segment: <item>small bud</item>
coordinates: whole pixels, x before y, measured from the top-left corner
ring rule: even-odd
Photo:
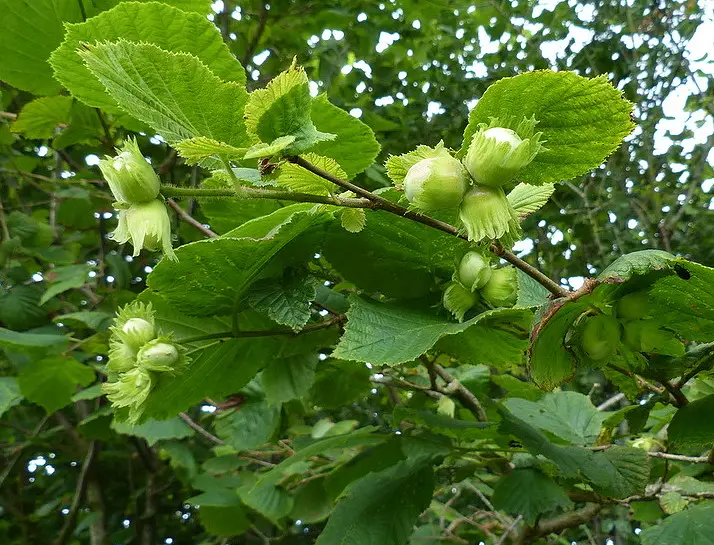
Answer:
[[[508,266],[492,270],[490,278],[481,291],[482,298],[493,307],[512,307],[517,302],[517,288],[518,284],[517,277],[517,270],[513,267]]]
[[[151,376],[149,372],[139,368],[136,368],[119,375],[118,380],[104,383],[101,388],[115,408],[129,407],[129,422],[136,423],[143,412],[144,408],[143,406],[153,386]]]
[[[100,169],[114,196],[117,201],[130,204],[147,202],[156,198],[159,194],[160,182],[158,177],[151,166],[141,153],[135,139],[127,139],[116,157],[107,156],[99,162]]]
[[[458,274],[459,280],[464,286],[472,291],[482,288],[488,281],[491,277],[492,271],[487,260],[479,252],[470,251],[465,254],[459,265]]]
[[[478,294],[471,291],[458,282],[451,282],[447,287],[443,295],[443,304],[446,309],[454,315],[459,322],[463,321],[464,315],[475,305],[478,300]]]
[[[583,351],[587,357],[595,361],[603,361],[615,354],[621,337],[620,323],[614,317],[607,315],[598,315],[585,318],[585,322],[582,328],[580,339],[581,346]]]
[[[444,154],[436,157],[421,160],[412,166],[407,173],[403,183],[406,197],[413,206],[419,209],[427,211],[452,211],[457,209],[463,197],[469,182],[467,173],[461,163],[446,152]]]
[[[473,136],[464,161],[467,170],[477,184],[495,187],[500,187],[513,179],[519,170],[528,165],[542,149],[539,139],[541,133],[533,135],[533,129],[536,123],[535,119],[524,119],[518,126],[516,131],[502,127],[481,125],[478,132]],[[492,119],[492,125],[498,123],[498,119]]]
[[[152,251],[162,250],[165,256],[177,262],[177,258],[172,248],[171,241],[171,225],[166,207],[160,200],[154,200],[143,204],[133,204],[127,208],[119,210],[119,219],[117,228],[110,236],[120,244],[130,241],[134,248],[133,256],[137,256],[142,248]]]
[[[142,318],[131,318],[126,321],[122,327],[123,339],[132,347],[136,350],[156,337],[156,333],[153,324]]]
[[[437,404],[437,413],[448,417],[453,418],[455,414],[456,406],[455,402],[451,398],[444,394],[439,400]]]
[[[158,339],[146,345],[139,351],[137,358],[139,366],[148,370],[155,371],[172,371],[180,358],[180,352],[174,344],[162,341]]]
[[[619,320],[626,321],[630,321],[639,319],[645,317],[648,311],[648,293],[645,291],[637,291],[624,296],[616,303],[616,313]]]

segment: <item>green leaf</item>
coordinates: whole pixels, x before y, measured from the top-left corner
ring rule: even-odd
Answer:
[[[238,451],[254,449],[270,441],[275,433],[280,423],[280,407],[273,407],[264,402],[250,402],[243,405],[238,409],[219,415],[214,423],[217,435]]]
[[[98,145],[103,137],[103,128],[97,111],[78,101],[74,101],[71,107],[68,124],[54,139],[52,144],[55,149],[62,149],[78,143]],[[77,207],[78,201],[73,199],[70,213],[74,216],[73,225],[81,229],[83,223],[90,227],[94,226],[93,214],[82,214],[84,208],[90,208],[92,204]],[[58,223],[67,224],[60,213],[61,205],[57,217]]]
[[[293,191],[309,193],[320,195],[327,195],[335,192],[338,187],[334,184],[296,164],[285,162],[278,171],[277,184]],[[346,178],[346,174],[335,160],[327,157],[322,157],[312,153],[307,153],[302,157],[314,165],[342,179]]]
[[[470,327],[491,316],[521,315],[525,311],[521,309],[503,309],[487,311],[463,323],[450,322],[434,315],[391,304],[376,303],[355,297],[347,314],[348,322],[341,340],[333,353],[334,357],[350,360],[368,362],[378,365],[392,365],[413,360],[431,348],[443,336],[464,332]]]
[[[614,446],[604,451],[592,453],[587,462],[583,464],[581,470],[585,477],[590,480],[591,484],[601,495],[616,498],[625,498],[632,495],[644,493],[645,487],[649,480],[650,474],[649,459],[645,450],[629,447]]]
[[[714,535],[711,530],[711,522],[714,517],[714,501],[705,501],[666,518],[662,523],[644,530],[640,536],[643,545],[681,544],[692,545],[714,545]]]
[[[30,350],[59,348],[62,345],[67,344],[68,340],[65,336],[39,333],[27,333],[12,331],[4,328],[0,328],[0,347],[9,348],[13,350],[21,350],[26,349]]]
[[[40,282],[27,285],[21,284],[9,287],[5,286],[0,292],[0,321],[9,328],[15,330],[24,330],[43,325],[46,320],[48,311],[39,305],[40,297],[44,290]]]
[[[113,319],[113,315],[102,311],[80,311],[71,313],[58,315],[51,320],[56,323],[61,323],[67,327],[92,329],[93,330],[106,329],[108,321]]]
[[[290,400],[304,396],[312,385],[318,360],[316,354],[307,354],[303,356],[278,359],[269,364],[264,370],[261,376],[261,380],[268,402],[272,405],[279,405]]]
[[[311,315],[310,304],[316,297],[315,282],[313,278],[305,276],[285,279],[281,282],[274,279],[264,281],[257,284],[251,289],[246,298],[249,305],[258,312],[265,314],[277,323],[291,327],[296,331],[300,330],[307,322]]]
[[[359,233],[364,229],[366,222],[366,214],[363,209],[355,208],[345,208],[340,215],[341,225],[347,231],[351,233]]]
[[[244,506],[220,506],[202,505],[199,513],[199,517],[201,524],[210,534],[227,537],[241,534],[250,528],[251,522],[246,515]]]
[[[169,52],[151,44],[143,43],[139,44],[121,40],[114,43],[103,43],[92,46],[80,53],[87,67],[96,76],[119,106],[129,114],[150,126],[170,143],[201,136],[241,148],[251,142],[246,132],[241,109],[247,98],[247,92],[240,83],[220,81],[200,59],[188,53]]]
[[[284,154],[295,155],[309,150],[319,141],[335,139],[335,135],[318,131],[311,119],[312,99],[310,95],[308,78],[303,68],[294,65],[271,80],[265,88],[253,91],[245,107],[245,122],[249,132],[265,143],[273,142],[279,137],[294,136],[295,140],[288,148],[284,149]]]
[[[390,436],[374,434],[375,428],[371,427],[364,427],[356,430],[348,434],[330,437],[319,440],[309,445],[298,450],[275,467],[260,475],[258,485],[270,484],[274,484],[281,480],[286,474],[290,474],[295,465],[314,456],[323,454],[327,451],[332,449],[353,447],[378,444],[387,440]]]
[[[677,410],[669,425],[667,434],[670,442],[678,448],[698,448],[702,449],[709,448],[714,441],[714,427],[711,420],[714,409],[714,395],[709,395],[691,402]]]
[[[85,66],[79,53],[81,44],[95,44],[99,42],[115,42],[119,40],[141,43],[145,45],[152,44],[166,51],[190,54],[202,62],[194,65],[202,67],[205,73],[212,73],[223,81],[244,85],[246,80],[244,70],[223,41],[219,31],[203,14],[186,12],[163,3],[153,2],[121,2],[114,8],[89,19],[84,23],[68,25],[64,40],[59,48],[53,52],[50,60],[56,77],[76,98],[89,105],[112,113],[120,111],[118,105],[126,109],[116,97],[109,96],[101,83],[92,76],[90,70]],[[154,100],[162,100],[161,95],[157,94]],[[215,108],[217,103],[205,102]],[[127,110],[131,114],[143,121],[148,122]],[[197,94],[202,86],[195,87]],[[208,95],[199,98],[210,100]],[[129,85],[129,81],[140,82],[130,79],[124,84]],[[139,74],[130,69],[131,74]]]
[[[269,144],[260,142],[252,146],[245,154],[243,158],[245,159],[262,158],[271,157],[281,152],[293,144],[296,139],[296,137],[292,135],[279,137]]]
[[[167,419],[208,397],[220,398],[234,393],[250,381],[267,362],[277,349],[269,339],[233,339],[204,349],[197,355],[192,355],[193,359],[187,370],[181,374],[173,376],[162,374],[158,383],[149,396],[146,404],[145,415],[161,419]]]
[[[12,132],[23,133],[26,138],[35,139],[48,139],[53,137],[58,125],[68,125],[73,99],[66,96],[55,96],[38,98],[26,104],[22,109],[16,120],[12,125]]]
[[[351,362],[339,360],[329,359],[319,365],[310,393],[314,404],[327,409],[340,408],[364,396],[368,395],[372,386],[370,379],[371,371],[362,363]]]
[[[290,513],[294,504],[291,496],[281,489],[272,485],[262,485],[256,487],[249,483],[245,486],[238,489],[238,493],[242,499],[243,503],[263,516],[274,524],[279,525],[279,521]]]
[[[665,326],[687,340],[701,342],[709,342],[714,341],[714,269],[695,263],[677,258],[674,268],[676,275],[670,275],[656,281],[650,292],[651,311],[659,323]]]
[[[399,406],[393,411],[393,422],[408,420],[431,431],[457,439],[466,441],[475,439],[482,435],[482,429],[495,425],[490,422],[479,422],[462,420],[424,410],[417,410]],[[445,397],[441,399],[449,399]]]
[[[624,281],[628,280],[634,276],[643,275],[655,270],[669,269],[673,266],[675,257],[670,253],[660,250],[642,250],[624,255],[620,257],[612,263],[598,275],[598,280],[605,280],[615,278],[620,281]]]
[[[373,545],[404,545],[413,531],[413,527],[418,517],[430,503],[434,485],[434,475],[431,466],[417,465],[407,461],[381,472],[369,475],[353,484],[349,489],[345,497],[338,503],[318,539],[315,545],[344,545],[348,544]]]
[[[205,137],[197,137],[174,143],[174,146],[181,156],[185,158],[187,164],[194,165],[209,157],[215,156],[220,157],[226,160],[233,160],[242,159],[246,149],[244,148],[239,148]]]
[[[494,506],[497,510],[506,512],[512,515],[521,515],[528,525],[533,526],[540,516],[561,509],[569,509],[573,507],[573,503],[568,497],[564,490],[551,479],[540,471],[532,468],[517,469],[499,480],[494,489],[492,500]]]
[[[179,310],[198,316],[208,316],[233,313],[243,295],[258,276],[264,273],[264,268],[279,255],[281,251],[295,239],[317,225],[330,219],[325,213],[309,211],[313,206],[299,204],[276,211],[268,216],[251,221],[222,237],[187,244],[177,249],[178,262],[162,260],[148,277],[148,285]],[[314,248],[305,248],[309,254],[314,253]],[[211,263],[210,267],[204,267],[204,263]]]
[[[177,417],[166,420],[160,420],[150,419],[141,424],[133,425],[115,420],[111,423],[111,428],[118,433],[124,435],[129,435],[145,439],[150,446],[154,445],[159,441],[173,439],[183,439],[195,435],[194,430],[189,427],[184,421]]]
[[[542,208],[548,201],[555,189],[554,184],[545,184],[538,186],[520,183],[507,195],[507,199],[515,211],[519,216],[526,216]]]
[[[54,95],[60,91],[60,86],[54,78],[48,59],[52,51],[61,43],[64,32],[63,23],[82,21],[82,15],[79,3],[74,0],[0,0],[0,13],[2,13],[2,32],[0,32],[0,79],[15,87],[39,95]]]
[[[604,76],[587,79],[570,72],[536,71],[502,79],[489,87],[470,114],[459,157],[465,154],[480,123],[488,123],[492,117],[519,122],[534,115],[538,123],[535,130],[543,133],[542,138],[547,149],[538,154],[532,162],[517,174],[516,180],[536,185],[567,180],[584,173],[598,166],[615,150],[635,126],[630,119],[632,103],[622,98],[622,93],[613,87]]]
[[[386,215],[380,212],[366,211],[366,223],[364,229],[358,233],[350,233],[340,229],[330,230],[326,236],[323,253],[329,262],[338,270],[342,277],[368,292],[376,292],[398,299],[423,299],[438,292],[436,276],[445,280],[450,279],[458,262],[456,257],[464,254],[469,248],[468,242],[405,219]]]
[[[447,335],[439,340],[437,348],[454,356],[463,364],[478,365],[482,364],[504,369],[507,365],[521,365],[528,345],[527,332],[529,331],[533,316],[531,311],[524,309],[504,309],[487,316],[464,331],[453,335]]]
[[[346,177],[350,179],[372,165],[380,150],[380,146],[370,128],[364,123],[347,112],[329,102],[326,94],[322,94],[312,100],[311,116],[317,130],[337,135],[335,139],[320,142],[311,148],[312,153],[334,159],[346,173]]]
[[[18,377],[18,383],[21,391],[27,400],[40,405],[50,414],[69,404],[78,386],[86,386],[95,379],[95,373],[91,368],[78,362],[74,359],[57,356],[32,362],[23,368]]]
[[[549,432],[571,444],[586,445],[592,444],[599,436],[602,424],[608,415],[604,412],[598,411],[587,396],[576,392],[562,391],[547,394],[537,402],[516,398],[505,399],[504,404],[513,415],[543,431]]]
[[[23,395],[21,394],[19,385],[16,377],[0,377],[0,417],[11,408],[19,404],[23,399]]]
[[[540,306],[546,303],[550,294],[547,289],[520,269],[518,269],[518,292],[516,306],[523,307],[535,307]]]
[[[62,267],[58,267],[47,272],[45,277],[49,282],[49,286],[39,301],[41,305],[57,295],[69,290],[82,287],[88,279],[88,274],[91,267],[84,265],[70,265]]]

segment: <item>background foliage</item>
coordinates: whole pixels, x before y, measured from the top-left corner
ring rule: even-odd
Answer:
[[[338,337],[337,326],[293,336],[230,340],[196,355],[188,373],[160,382],[147,410],[154,419],[135,427],[115,420],[99,391],[111,317],[117,308],[139,296],[157,307],[161,326],[187,338],[230,330],[237,279],[208,274],[187,290],[189,278],[210,255],[243,256],[243,242],[220,238],[173,266],[144,251],[138,258],[106,238],[117,220],[96,164],[127,136],[134,135],[166,184],[222,188],[223,181],[183,159],[165,141],[201,135],[232,143],[244,137],[242,81],[255,91],[291,65],[294,55],[306,69],[310,95],[321,94],[371,127],[382,148],[375,160],[339,163],[345,174],[372,190],[391,185],[382,166],[387,157],[440,141],[458,150],[470,109],[494,80],[533,70],[554,68],[591,76],[603,74],[634,103],[635,130],[601,168],[559,186],[550,203],[523,223],[527,238],[513,250],[567,286],[578,288],[622,255],[646,248],[661,249],[709,266],[714,265],[712,206],[712,14],[707,2],[575,2],[305,1],[247,2],[188,0],[165,2],[193,15],[176,19],[169,6],[156,6],[157,19],[131,31],[121,26],[138,7],[109,0],[0,0],[0,229],[0,452],[0,538],[3,543],[314,543],[426,543],[711,543],[712,496],[711,362],[706,346],[677,363],[704,374],[676,390],[692,402],[670,401],[660,385],[681,375],[670,360],[659,363],[671,371],[643,377],[581,368],[564,391],[545,394],[529,382],[523,364],[532,312],[517,309],[504,318],[498,310],[466,328],[424,315],[438,297],[433,278],[449,276],[462,242],[375,212],[358,238],[339,230],[318,247],[313,239],[329,222],[295,207],[296,219],[255,252],[262,257],[287,240],[299,239],[299,255],[284,258],[292,265],[315,253],[305,267],[294,267],[280,282],[257,282],[239,319],[242,330],[264,330],[278,322],[298,329],[311,319],[363,316],[367,322],[386,312],[394,328],[366,354],[355,330],[348,331],[332,358],[327,356]],[[65,39],[68,58],[79,42],[112,41],[120,36],[198,55],[205,67],[181,57],[160,69],[185,78],[181,107],[209,99],[224,122],[222,133],[206,135],[200,121],[151,110],[152,126],[177,131],[163,138],[122,112],[80,61],[51,55]],[[235,230],[232,236],[261,236],[273,226],[243,222],[281,208],[289,202],[183,199],[173,203],[175,246]],[[408,309],[347,296],[360,289],[398,299],[419,298]],[[279,314],[278,297],[317,301],[307,314]],[[320,132],[348,122],[336,110],[320,119],[316,108],[312,118]],[[210,70],[222,81],[216,95],[201,94],[201,70]],[[315,152],[343,161],[351,152],[322,142]],[[196,289],[227,294],[228,307],[219,310]],[[363,148],[378,153],[367,132],[357,133]],[[415,359],[445,333],[422,366]],[[170,295],[171,304],[143,289],[148,286]],[[98,15],[94,27],[70,25]],[[501,427],[484,427],[478,410]],[[670,315],[669,322],[687,325],[686,316]],[[620,446],[597,450],[617,439]]]

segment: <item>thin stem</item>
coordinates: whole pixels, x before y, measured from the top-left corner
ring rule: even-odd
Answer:
[[[97,455],[99,446],[98,441],[94,440],[89,443],[88,450],[80,473],[68,517],[54,545],[63,545],[68,542],[76,525],[79,509],[87,488],[88,481],[88,477]]]
[[[224,441],[209,432],[190,418],[190,416],[184,412],[180,412],[179,416],[187,425],[212,442],[219,445],[225,445]]]
[[[167,199],[167,203],[178,215],[182,220],[196,228],[207,237],[212,238],[218,237],[217,233],[208,228],[195,219],[172,199]]]
[[[274,190],[241,186],[240,192],[230,189],[192,188],[187,188],[163,185],[160,192],[166,197],[194,197],[198,198],[229,197],[244,199],[271,199],[298,202],[310,202],[350,208],[375,208],[374,204],[366,199],[349,198],[337,196],[324,196],[298,192]]]

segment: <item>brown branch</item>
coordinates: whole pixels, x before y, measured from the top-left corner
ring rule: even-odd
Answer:
[[[675,406],[680,407],[680,408],[690,403],[679,387],[670,383],[666,380],[660,380],[661,383],[667,392],[673,397],[675,402]]]
[[[469,240],[462,232],[454,226],[429,216],[424,215],[392,202],[361,187],[330,173],[299,156],[289,156],[287,160],[302,167],[316,175],[338,186],[374,203],[374,208],[388,212],[423,224],[464,240]],[[491,252],[507,261],[533,278],[557,297],[566,297],[569,292],[544,274],[511,252],[506,250],[497,242],[493,242],[489,248]]]
[[[0,118],[5,118],[7,119],[14,120],[17,118],[17,114],[11,113],[13,112],[0,111]]]
[[[226,443],[224,441],[207,431],[207,430],[191,419],[189,415],[184,412],[180,412],[179,416],[187,425],[212,442],[219,445],[223,445]]]
[[[433,363],[434,371],[447,383],[443,393],[452,392],[455,396],[476,418],[479,422],[487,422],[488,418],[484,409],[477,397],[452,376],[439,364]]]
[[[655,458],[658,458],[676,461],[686,462],[693,463],[703,463],[707,464],[711,462],[709,456],[689,456],[677,454],[672,454],[664,452],[648,452],[648,456]]]
[[[554,533],[560,532],[568,528],[575,527],[588,522],[600,512],[602,505],[596,504],[589,504],[581,509],[569,512],[562,515],[538,522],[534,527],[526,526],[514,541],[514,545],[525,545],[530,543],[539,537]]]
[[[180,219],[192,226],[209,238],[213,238],[218,237],[218,234],[213,231],[202,224],[194,218],[172,199],[167,199],[167,204],[176,212]]]

